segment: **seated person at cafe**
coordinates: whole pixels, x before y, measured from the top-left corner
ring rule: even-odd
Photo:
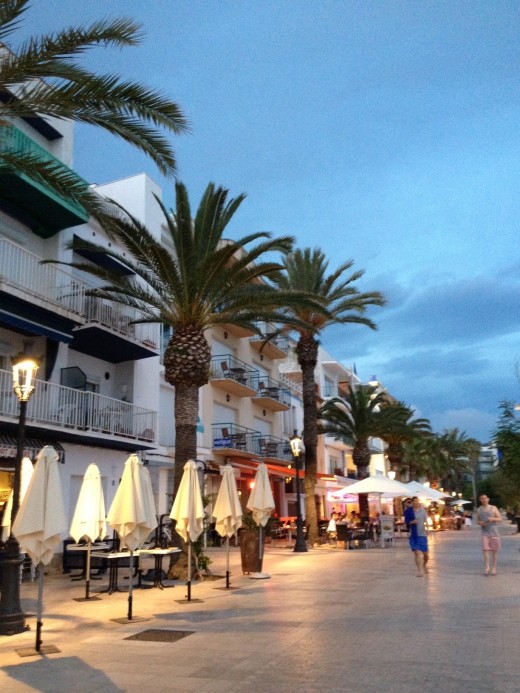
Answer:
[[[327,527],[327,531],[329,539],[336,539],[337,537],[337,528],[336,524],[337,520],[337,513],[333,512]]]

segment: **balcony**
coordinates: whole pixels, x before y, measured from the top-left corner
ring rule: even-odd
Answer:
[[[158,355],[159,343],[159,327],[155,324],[133,324],[144,314],[134,309],[93,297],[86,296],[86,291],[91,287],[67,270],[52,264],[41,264],[42,258],[5,239],[0,239],[0,322],[30,334],[44,335],[56,340],[70,343],[75,350],[115,363]]]
[[[0,165],[0,208],[29,227],[35,233],[43,238],[48,238],[56,234],[60,230],[88,222],[89,216],[81,206],[60,196],[42,182],[38,182],[8,167]],[[13,153],[17,152],[55,163],[68,173],[73,175],[73,171],[63,164],[21,131],[11,125],[1,124],[0,129],[0,152]],[[78,182],[83,180],[77,175]],[[85,188],[89,186],[84,180]]]
[[[42,258],[30,252],[6,239],[0,239],[0,323],[4,323],[32,334],[41,334],[60,341],[72,341],[72,329],[83,322],[84,291],[85,287],[75,280],[71,273],[55,265],[41,264]]]
[[[77,351],[114,363],[146,358],[159,355],[159,325],[154,323],[135,324],[135,320],[142,318],[144,314],[136,309],[95,297],[86,296],[84,310],[85,323],[74,330],[73,339],[70,346]]]
[[[341,382],[337,384],[326,383],[323,387],[322,394],[322,398],[326,399],[339,397],[342,398],[347,397],[350,392],[349,383],[345,382],[346,383]]]
[[[252,398],[255,403],[266,409],[273,411],[285,411],[290,408],[291,398],[290,390],[279,382],[267,376],[259,376],[256,382],[256,395]]]
[[[282,461],[288,463],[292,463],[293,459],[289,440],[280,439],[270,435],[266,435],[258,434],[254,439],[253,443],[255,450],[255,454],[270,462],[279,463]]]
[[[259,372],[246,363],[230,355],[215,356],[211,360],[211,365],[210,382],[216,387],[228,393],[241,397],[250,397],[256,394],[257,390],[255,384],[259,376]]]
[[[256,453],[258,447],[256,442],[259,435],[258,431],[251,429],[232,423],[212,424],[212,450],[214,455],[222,455],[226,457],[238,457],[249,458]]]
[[[94,443],[110,446],[109,442],[126,442],[128,447],[149,448],[156,438],[157,422],[157,413],[126,402],[94,393],[58,385],[37,379],[34,392],[27,406],[27,428],[60,432],[60,439],[73,441],[80,439],[82,443],[87,443],[89,439]],[[16,425],[18,421],[19,407],[18,401],[12,389],[12,375],[10,371],[0,370],[0,417],[5,422],[12,420]]]
[[[233,324],[229,323],[222,326],[224,330],[224,335],[229,334],[239,338],[250,337],[255,334],[254,330],[238,325]]]
[[[287,357],[289,350],[289,341],[287,337],[280,335],[272,336],[274,333],[269,331],[271,326],[264,323],[260,325],[262,331],[262,335],[256,335],[250,339],[250,345],[262,355],[270,359],[283,359]],[[269,338],[269,342],[265,340]]]

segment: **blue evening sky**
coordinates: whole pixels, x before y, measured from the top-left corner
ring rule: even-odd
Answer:
[[[98,48],[84,56],[87,66],[146,82],[177,101],[189,119],[192,133],[174,139],[180,179],[187,185],[194,209],[209,180],[248,196],[230,226],[230,236],[266,229],[274,234],[294,234],[299,247],[321,247],[332,269],[349,258],[365,273],[359,288],[384,292],[389,305],[369,311],[379,328],[376,332],[357,325],[327,329],[322,344],[334,357],[355,368],[364,381],[375,374],[391,393],[431,420],[435,432],[455,427],[484,442],[490,438],[502,399],[520,400],[520,382],[515,370],[520,359],[519,314],[520,284],[518,166],[520,158],[520,4],[503,0],[372,1],[368,0],[233,0],[34,0],[17,37],[108,17],[130,16],[143,23],[145,36],[141,46],[118,51]],[[76,127],[75,167],[88,181],[101,183],[146,171],[164,188],[166,203],[173,201],[171,182],[163,180],[151,163],[126,145],[89,127]]]

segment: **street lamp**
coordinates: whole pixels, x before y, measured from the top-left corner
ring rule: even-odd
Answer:
[[[302,439],[295,431],[293,436],[290,440],[291,451],[295,462],[296,474],[297,515],[296,524],[297,531],[296,536],[296,540],[294,548],[294,552],[307,552],[308,550],[304,535],[304,523],[301,510],[300,472],[300,457],[302,450]]]
[[[13,376],[13,389],[20,403],[16,456],[14,474],[12,511],[10,521],[10,534],[3,548],[0,552],[0,575],[1,585],[0,608],[0,635],[11,635],[23,632],[26,628],[24,617],[20,603],[20,570],[23,560],[18,542],[12,533],[12,529],[18,510],[20,501],[21,465],[25,444],[25,428],[27,404],[33,391],[38,364],[34,359],[21,354],[12,364]]]

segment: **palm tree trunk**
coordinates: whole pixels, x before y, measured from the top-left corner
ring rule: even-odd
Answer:
[[[174,486],[173,492],[175,493],[180,484],[184,470],[184,466],[189,459],[196,460],[197,452],[197,438],[196,427],[199,405],[199,387],[196,385],[178,384],[175,387],[175,431],[176,435],[175,446],[175,463]]]
[[[318,430],[317,426],[318,420],[314,374],[317,361],[318,344],[312,336],[306,335],[301,335],[296,350],[299,364],[302,370],[303,410],[303,419],[304,423],[303,440],[305,451],[305,501],[307,533],[307,542],[313,547],[318,541],[318,522],[315,493],[317,470],[317,446]]]
[[[174,483],[173,493],[175,494],[180,484],[184,470],[184,466],[189,459],[196,460],[197,450],[196,424],[199,405],[199,387],[195,385],[177,384],[175,388],[175,429],[176,433]],[[175,533],[176,545],[182,549],[182,554],[178,555],[178,560],[174,560],[170,565],[168,576],[183,580],[188,578],[188,558],[187,545],[177,533]],[[194,552],[192,552],[192,578],[197,580],[199,576]]]
[[[366,440],[358,440],[353,450],[353,461],[357,469],[357,477],[359,481],[369,476],[369,467],[371,454]],[[368,494],[359,494],[359,511],[363,521],[367,521],[369,518],[369,507]]]

